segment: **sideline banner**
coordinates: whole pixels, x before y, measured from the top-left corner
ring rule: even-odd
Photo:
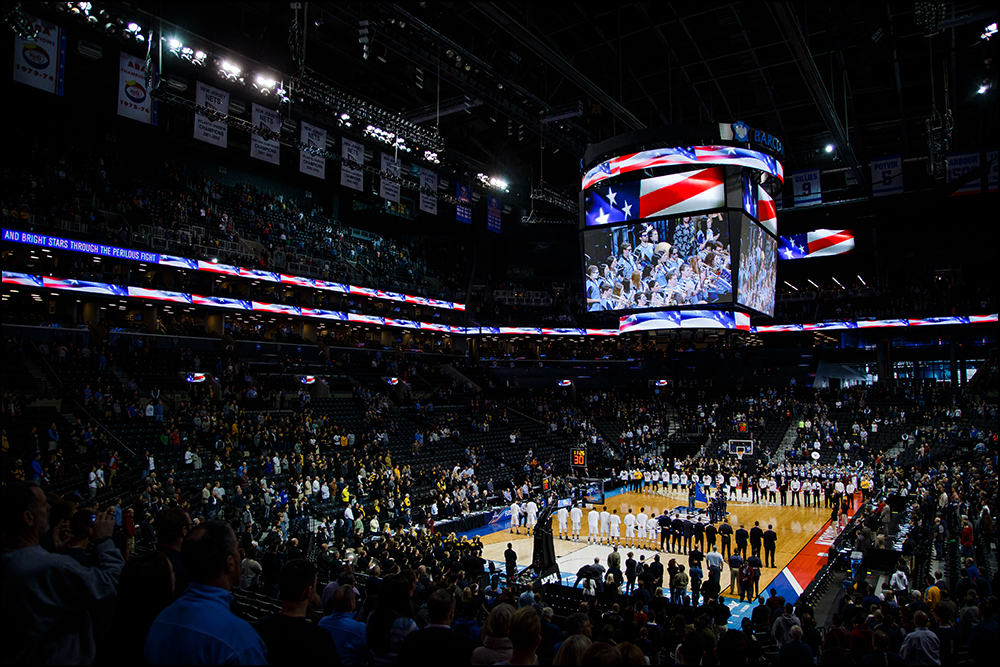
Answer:
[[[65,67],[66,36],[58,26],[25,13],[25,17],[38,32],[35,42],[27,41],[15,36],[14,43],[13,80],[53,94],[63,95]]]
[[[224,148],[228,146],[228,126],[222,120],[214,120],[196,112],[194,120],[194,138]],[[196,105],[215,111],[224,116],[228,116],[230,97],[229,93],[218,89],[198,81],[196,88]]]
[[[255,133],[251,137],[251,156],[258,159],[274,164],[280,164],[280,145],[277,139],[267,139]],[[276,138],[280,133],[281,127],[280,112],[252,103],[252,120],[254,127],[270,130]]]
[[[145,62],[143,58],[120,52],[120,59],[118,93],[118,115],[133,119],[148,124],[157,125],[157,104],[152,98],[145,87]]]

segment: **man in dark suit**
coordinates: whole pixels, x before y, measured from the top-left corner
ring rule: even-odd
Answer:
[[[747,545],[749,538],[749,534],[742,523],[739,528],[735,533],[736,550],[743,558],[747,558]]]
[[[670,531],[671,521],[669,516],[665,511],[657,518],[657,522],[660,528],[660,551],[670,552]]]
[[[439,589],[430,595],[427,601],[429,624],[421,630],[409,633],[403,641],[399,654],[399,664],[429,665],[448,664],[469,664],[475,647],[473,640],[466,634],[455,632],[450,626],[454,620],[455,598],[447,590]]]
[[[721,544],[720,551],[724,558],[728,558],[731,554],[731,539],[734,531],[731,525],[726,520],[719,527],[718,532]]]
[[[508,543],[507,548],[504,553],[507,578],[509,584],[517,571],[517,555],[512,547],[512,543]]]
[[[763,537],[764,559],[766,567],[775,568],[775,559],[777,535],[770,523],[768,526],[768,530],[764,532]]]
[[[694,525],[690,518],[685,518],[682,524],[684,553],[689,553],[692,547],[692,540],[694,533]]]
[[[752,552],[752,555],[759,557],[763,540],[763,530],[760,528],[759,521],[755,521],[755,526],[749,531],[749,540]]]
[[[715,546],[718,533],[718,531],[713,522],[705,527],[706,548],[705,551],[710,551]]]
[[[634,558],[633,552],[628,552],[625,566],[625,575],[627,583],[627,586],[625,591],[626,595],[630,595],[634,589],[637,575],[637,562]]]
[[[671,527],[673,548],[677,553],[681,553],[682,547],[682,542],[684,531],[684,521],[678,516],[673,519],[671,523]]]

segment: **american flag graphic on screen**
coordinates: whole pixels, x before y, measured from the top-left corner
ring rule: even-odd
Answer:
[[[710,167],[705,169],[689,171],[614,185],[596,187],[586,195],[586,222],[587,226],[602,225],[630,220],[673,215],[687,212],[720,208],[724,205],[724,167]]]
[[[773,234],[777,235],[777,210],[775,201],[770,195],[761,185],[757,185],[758,195],[758,220],[762,226]]]
[[[587,189],[606,179],[628,173],[659,167],[678,165],[729,165],[745,167],[765,172],[783,181],[783,166],[769,155],[748,149],[728,146],[697,146],[686,148],[678,147],[662,148],[644,151],[610,159],[590,169],[582,178],[582,189]]]
[[[810,258],[836,255],[851,252],[854,248],[854,238],[852,230],[828,230],[823,229],[795,235],[780,237],[779,259],[793,259]]]

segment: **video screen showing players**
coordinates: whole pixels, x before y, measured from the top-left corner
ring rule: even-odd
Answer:
[[[587,230],[582,235],[587,306],[589,311],[624,311],[681,307],[733,302],[730,232],[726,214],[720,213],[645,220],[641,222]]]
[[[742,221],[738,276],[737,303],[770,316],[774,315],[775,301],[777,250],[777,240],[756,223],[744,217]]]

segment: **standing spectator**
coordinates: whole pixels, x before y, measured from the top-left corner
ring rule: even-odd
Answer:
[[[352,585],[342,585],[331,596],[329,604],[331,613],[319,621],[319,626],[329,632],[336,640],[336,650],[341,663],[347,665],[369,665],[371,654],[366,643],[366,628],[364,624],[353,619],[353,615],[356,608],[356,594]]]
[[[793,607],[791,603],[786,603],[782,616],[775,620],[771,629],[771,633],[780,649],[786,642],[791,641],[791,630],[793,626],[801,627],[801,620],[793,614]]]
[[[798,625],[793,625],[788,632],[788,641],[780,645],[778,660],[779,667],[796,667],[800,665],[809,665],[813,664],[813,653],[809,645],[802,642],[803,634],[803,629]]]
[[[454,631],[451,627],[455,617],[455,597],[445,589],[438,589],[433,592],[426,601],[430,624],[422,629],[408,634],[402,643],[398,660],[402,664],[426,665],[449,664],[463,665],[468,664],[475,648],[475,644],[469,635]]]
[[[413,611],[410,595],[409,581],[402,574],[394,574],[384,579],[373,611],[367,622],[366,639],[376,665],[397,663],[402,644],[408,634],[417,630],[417,625],[412,617]]]
[[[35,484],[18,481],[5,485],[2,494],[3,535],[4,547],[2,572],[5,626],[8,639],[4,657],[5,663],[52,664],[90,664],[96,653],[91,616],[116,599],[116,587],[125,562],[112,542],[113,519],[106,513],[97,514],[91,529],[98,561],[95,567],[84,567],[71,557],[49,553],[40,546],[39,537],[48,530],[49,503],[43,490]]]
[[[526,607],[516,611],[512,617],[510,625],[510,635],[512,646],[512,655],[507,664],[516,665],[525,664],[529,665],[538,663],[535,652],[541,642],[540,630],[541,626],[538,614],[533,607]]]
[[[150,664],[265,664],[267,660],[265,643],[247,622],[236,617],[229,609],[232,599],[231,589],[239,583],[240,559],[235,534],[229,524],[221,521],[209,521],[195,527],[183,541],[182,560],[190,581],[183,595],[159,615],[150,630],[145,647],[145,657]]]
[[[170,562],[162,552],[154,551],[138,557],[131,557],[125,565],[120,577],[114,617],[112,624],[113,631],[106,632],[99,643],[97,663],[102,664],[123,664],[136,661],[137,656],[142,654],[150,628],[157,617],[174,599],[174,578]]]
[[[331,633],[306,618],[307,611],[318,599],[316,594],[317,570],[315,565],[303,559],[293,559],[284,565],[279,575],[280,598],[282,605],[281,612],[257,622],[256,629],[266,645],[269,662],[273,664],[341,664]]]
[[[913,631],[906,635],[900,652],[901,656],[907,664],[916,665],[929,665],[940,664],[940,646],[938,637],[932,631],[927,628],[928,616],[924,611],[919,611],[914,614],[913,620],[916,627]]]

